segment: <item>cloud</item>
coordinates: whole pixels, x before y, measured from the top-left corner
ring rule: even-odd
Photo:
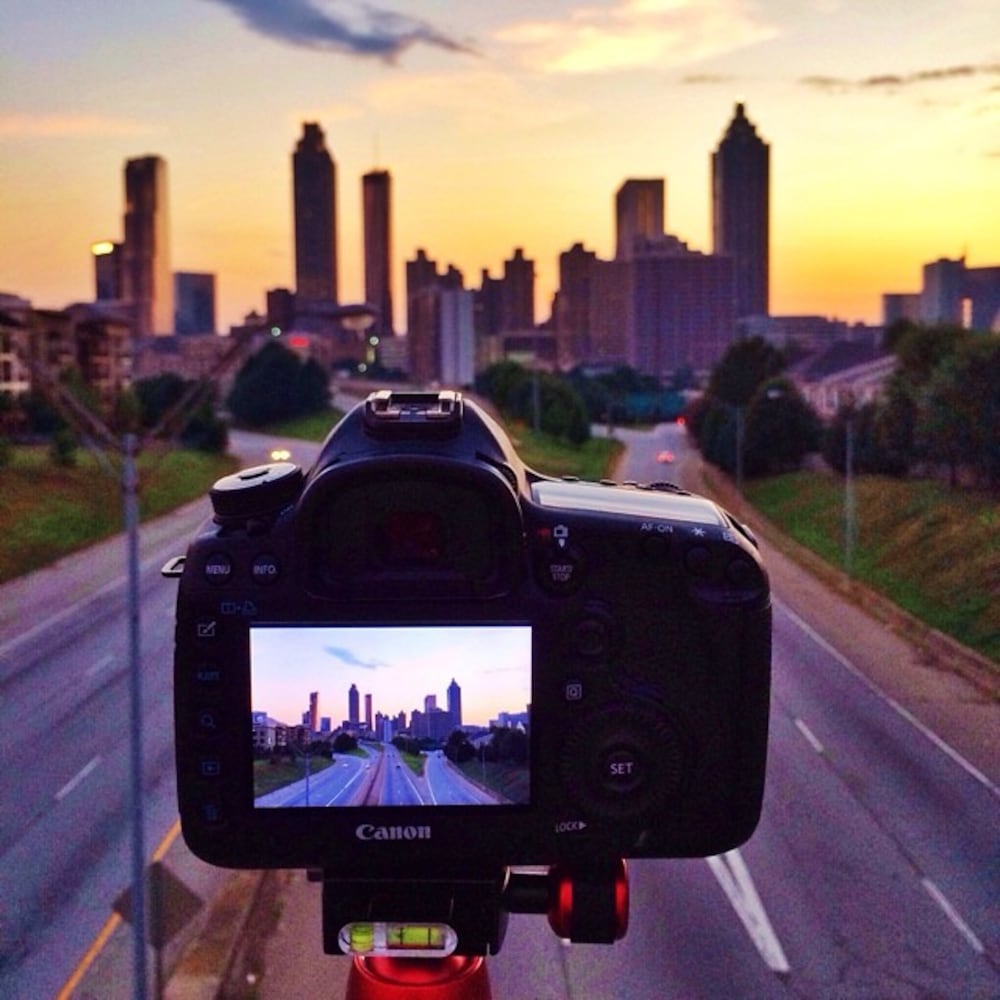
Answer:
[[[349,649],[342,647],[334,647],[326,646],[323,651],[340,660],[347,665],[373,670],[388,666],[389,665],[381,661],[373,660],[363,660],[358,657]]]
[[[858,79],[853,79],[822,75],[808,76],[799,80],[803,84],[817,89],[835,92],[843,92],[859,90],[894,90],[926,83],[933,83],[991,75],[1000,75],[1000,64],[962,65],[916,71],[908,74],[889,73],[873,75]]]
[[[321,0],[210,0],[229,7],[238,14],[251,29],[265,36],[300,47],[333,51],[348,55],[378,58],[390,63],[412,45],[422,44],[454,52],[473,53],[471,46],[446,35],[424,21],[367,4],[337,0],[323,4]]]
[[[687,64],[766,40],[777,33],[776,29],[755,17],[743,0],[620,0],[607,10],[590,7],[577,9],[561,20],[532,20],[513,25],[497,33],[500,41],[521,49],[529,63],[547,72],[570,74],[601,73],[640,68]]]
[[[577,119],[586,113],[586,106],[565,93],[553,93],[537,80],[527,85],[519,78],[504,71],[485,68],[481,65],[458,72],[416,73],[383,75],[369,86],[366,96],[367,107],[379,115],[441,114],[457,119],[465,130],[473,134],[490,134],[501,128],[512,128],[520,131],[552,127]]]
[[[70,138],[75,137],[102,138],[149,135],[157,131],[150,126],[136,121],[99,115],[46,113],[40,114],[18,113],[0,114],[0,138]]]

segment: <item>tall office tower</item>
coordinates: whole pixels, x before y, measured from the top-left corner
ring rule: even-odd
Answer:
[[[136,336],[172,334],[174,321],[173,280],[170,262],[166,161],[158,156],[146,156],[126,161],[125,169],[125,203],[122,284],[123,299],[133,304]]]
[[[106,240],[91,243],[91,251],[94,263],[95,291],[95,301],[117,301],[123,299],[122,286],[123,244]]]
[[[533,261],[524,257],[523,248],[516,248],[513,258],[504,262],[504,273],[500,305],[501,311],[500,332],[505,332],[529,330],[534,328],[534,292],[535,278]]]
[[[352,683],[348,692],[348,720],[350,724],[357,725],[360,721],[360,696],[356,685]]]
[[[180,335],[214,333],[216,329],[216,294],[215,275],[211,273],[176,272],[174,276],[175,280],[175,317],[174,332]]]
[[[368,730],[372,730],[373,720],[373,697],[371,693],[366,693],[364,697],[365,701],[365,725]]]
[[[632,260],[637,242],[656,241],[662,238],[665,231],[665,181],[661,178],[651,179],[631,179],[624,182],[616,194],[616,260]]]
[[[319,731],[319,692],[311,692],[309,696],[309,702],[308,723],[310,730],[314,733]]]
[[[769,145],[757,136],[754,125],[747,119],[744,104],[738,103],[725,135],[711,158],[712,189],[713,249],[714,254],[731,256],[734,262],[735,306],[737,319],[755,315],[767,315],[769,311]]]
[[[596,253],[585,249],[581,243],[575,243],[571,249],[559,255],[559,287],[553,310],[553,320],[556,342],[557,362],[561,370],[568,370],[578,364],[592,361],[590,336],[591,276],[597,261]]]
[[[452,725],[459,728],[462,724],[462,711],[461,688],[453,678],[447,690],[447,696],[448,712],[450,716]]]
[[[371,333],[390,337],[393,332],[391,281],[391,181],[389,171],[377,170],[365,174],[362,179],[365,280],[365,301],[379,310],[379,317]]]
[[[326,147],[324,134],[318,123],[304,123],[304,130],[293,154],[293,184],[296,290],[300,303],[338,303],[338,294],[336,192],[336,169],[334,161]]]

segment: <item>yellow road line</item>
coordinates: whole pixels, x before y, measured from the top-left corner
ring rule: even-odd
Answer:
[[[114,911],[109,917],[79,962],[69,978],[56,996],[56,1000],[68,1000],[123,919]],[[180,831],[180,820],[177,818],[154,852],[151,859],[154,863],[163,859]]]

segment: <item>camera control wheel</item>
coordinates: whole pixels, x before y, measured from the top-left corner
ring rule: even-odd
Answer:
[[[621,708],[595,713],[583,719],[572,731],[563,744],[560,759],[561,776],[568,793],[589,814],[604,819],[630,819],[658,809],[682,791],[688,767],[684,742],[677,728],[666,714],[655,710]]]

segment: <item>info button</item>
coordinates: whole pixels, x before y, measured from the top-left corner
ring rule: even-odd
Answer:
[[[253,561],[251,567],[251,576],[254,583],[268,585],[276,582],[280,575],[280,565],[277,557],[268,553],[264,553],[257,556]]]

